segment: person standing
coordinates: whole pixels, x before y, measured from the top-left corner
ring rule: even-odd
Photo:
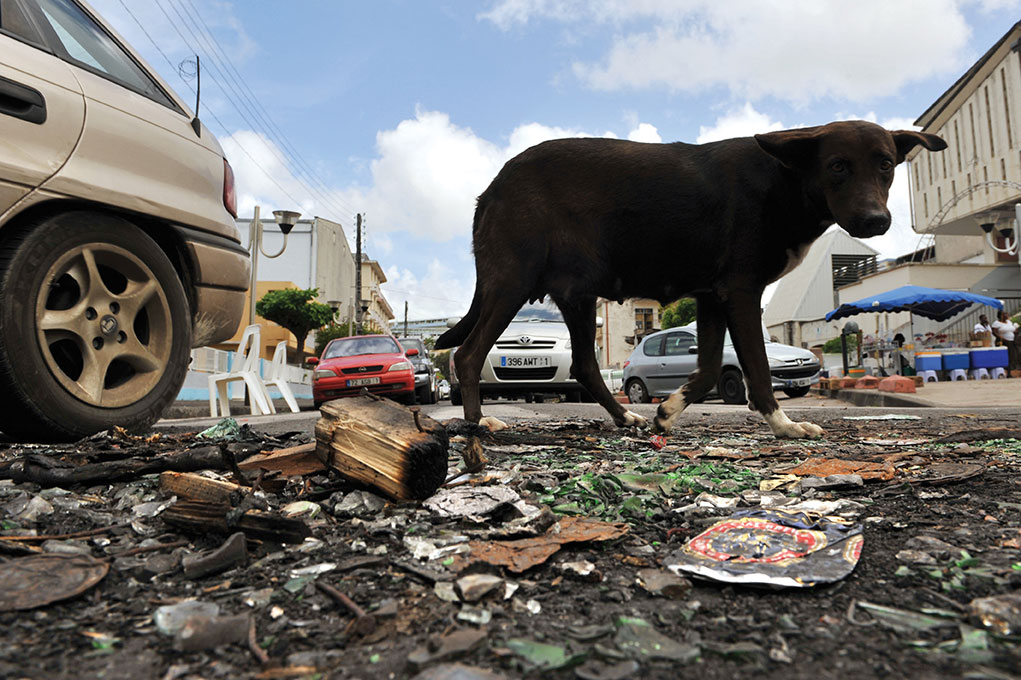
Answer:
[[[1012,321],[1006,311],[1001,310],[998,315],[998,320],[991,324],[992,333],[1000,340],[1002,345],[1006,346],[1008,351],[1008,358],[1009,370],[1017,370],[1021,369],[1021,357],[1019,357],[1018,334],[1018,325]]]

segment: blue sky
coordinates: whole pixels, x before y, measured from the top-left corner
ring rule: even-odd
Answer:
[[[380,262],[389,279],[383,290],[395,311],[409,301],[411,319],[450,316],[465,312],[475,283],[469,242],[474,201],[506,160],[531,145],[555,137],[586,135],[692,143],[851,118],[865,118],[893,128],[906,128],[1021,16],[1021,0],[512,0],[461,1],[401,0],[93,0],[92,4],[187,101],[194,101],[194,81],[179,64],[198,51],[203,63],[201,117],[221,141],[237,176],[241,216],[253,210],[295,209],[341,222],[353,242],[355,212],[366,214],[368,253]],[[867,241],[885,256],[904,254],[918,243],[910,227],[906,174],[899,169],[890,203],[895,222],[889,234]]]

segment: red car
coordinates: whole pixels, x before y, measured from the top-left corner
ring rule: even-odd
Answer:
[[[407,354],[393,337],[386,335],[366,335],[334,339],[329,342],[319,359],[312,358],[307,361],[314,365],[313,382],[313,398],[316,408],[326,401],[344,397],[356,396],[365,388],[373,393],[407,403],[414,403],[415,387],[413,367],[406,357],[419,354],[416,349],[407,350]]]

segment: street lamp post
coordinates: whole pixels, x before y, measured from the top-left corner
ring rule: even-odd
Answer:
[[[287,245],[287,237],[301,216],[299,212],[284,210],[277,210],[273,212],[276,221],[284,236],[283,243],[279,251],[273,254],[266,253],[263,249],[262,239],[263,233],[260,217],[260,206],[256,205],[254,208],[253,219],[250,225],[248,248],[251,254],[251,274],[249,294],[249,325],[253,325],[256,319],[255,302],[259,253],[268,258],[272,259],[282,255]]]

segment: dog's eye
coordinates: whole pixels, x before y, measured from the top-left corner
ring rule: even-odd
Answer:
[[[843,161],[836,161],[831,163],[829,167],[830,171],[837,174],[841,174],[845,172],[846,166]]]
[[[890,171],[895,167],[892,161],[888,159],[884,159],[880,164],[880,170],[883,172],[888,172]]]

